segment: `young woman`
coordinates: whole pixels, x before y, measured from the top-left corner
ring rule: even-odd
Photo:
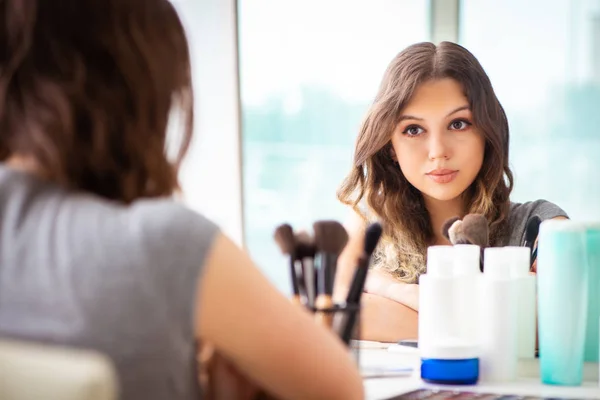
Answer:
[[[543,200],[516,205],[509,200],[514,181],[509,165],[509,130],[506,116],[482,67],[473,55],[464,48],[454,43],[444,42],[439,45],[420,43],[409,47],[396,56],[387,69],[378,92],[357,137],[353,168],[338,192],[339,200],[353,208],[355,215],[349,229],[355,233],[363,230],[367,220],[380,219],[385,227],[384,237],[375,257],[375,270],[371,271],[366,287],[367,295],[364,319],[365,339],[394,340],[416,336],[418,301],[418,277],[426,268],[426,250],[429,245],[449,244],[441,232],[442,225],[449,218],[470,213],[484,214],[489,221],[491,246],[522,245],[527,219],[535,214],[542,219],[565,218],[566,213],[553,204]],[[354,240],[342,256],[342,277],[338,281],[338,293],[344,291],[354,258],[361,250],[359,241]]]
[[[233,365],[244,379],[280,399],[362,399],[362,384],[358,371],[341,342],[330,332],[314,323],[308,313],[296,308],[263,278],[247,256],[210,221],[171,199],[178,188],[177,168],[191,139],[193,102],[188,46],[182,25],[169,0],[66,0],[55,2],[32,0],[5,0],[0,8],[0,40],[4,45],[0,60],[0,319],[0,336],[94,349],[109,356],[118,372],[120,399],[198,399],[200,394],[197,372],[197,342],[210,343],[229,366]],[[172,110],[186,117],[185,133],[178,159],[171,163],[165,152],[166,131]]]

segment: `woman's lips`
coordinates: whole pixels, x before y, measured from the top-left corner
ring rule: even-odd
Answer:
[[[458,174],[457,170],[442,169],[438,169],[429,172],[429,173],[425,174],[436,183],[448,183],[454,180]]]

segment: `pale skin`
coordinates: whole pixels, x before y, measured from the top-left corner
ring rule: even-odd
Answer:
[[[450,244],[441,232],[442,225],[448,218],[466,213],[463,194],[475,179],[482,166],[484,156],[485,140],[482,134],[473,124],[473,118],[468,101],[460,85],[454,80],[447,78],[425,82],[420,85],[403,111],[399,122],[390,139],[393,149],[392,156],[408,181],[422,193],[429,214],[434,235],[430,245],[443,245]],[[380,340],[385,337],[391,342],[403,339],[417,339],[419,299],[418,285],[401,282],[384,271],[370,269],[364,291],[370,294],[364,299],[363,324],[363,338],[369,340]],[[335,296],[342,298],[348,287],[354,268],[353,261],[362,251],[362,243],[356,238],[362,237],[366,222],[354,213],[347,225],[351,240],[341,257]],[[441,182],[435,175],[439,172],[452,171],[453,179],[449,182]]]
[[[209,343],[227,364],[234,367],[237,373],[231,374],[231,368],[218,367],[226,376],[226,382],[221,384],[222,395],[246,394],[242,397],[250,399],[258,386],[277,399],[364,399],[362,380],[354,361],[341,341],[327,329],[317,324],[308,312],[296,307],[267,281],[250,259],[248,255],[223,234],[218,234],[213,243],[205,264],[197,266],[203,270],[197,286],[195,329],[198,340],[202,343]],[[14,156],[7,164],[13,167],[44,176],[32,160]]]
[[[290,301],[274,288],[252,263],[248,256],[223,234],[218,236],[205,266],[205,274],[199,282],[197,305],[197,331],[198,337],[211,343],[247,377],[268,392],[281,399],[363,399],[362,381],[355,364],[341,341],[328,330],[317,324],[308,313],[292,305]]]

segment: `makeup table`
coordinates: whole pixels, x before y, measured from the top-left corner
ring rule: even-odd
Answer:
[[[580,387],[566,387],[542,385],[539,378],[539,360],[520,361],[519,366],[519,377],[517,381],[506,384],[480,384],[472,386],[444,386],[427,384],[420,379],[420,366],[418,350],[414,348],[401,346],[394,346],[388,351],[392,344],[375,342],[357,341],[352,345],[360,347],[360,363],[363,376],[366,395],[367,400],[382,400],[387,399],[422,388],[446,390],[457,390],[481,393],[573,399],[600,399],[600,387],[598,381],[599,372],[597,363],[586,363],[584,369],[584,384]],[[390,375],[383,377],[377,377],[378,374]],[[407,368],[412,368],[412,372],[405,372]],[[389,370],[398,370],[393,373]]]

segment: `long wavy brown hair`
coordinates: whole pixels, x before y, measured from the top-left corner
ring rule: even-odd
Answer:
[[[506,115],[494,92],[490,81],[479,62],[468,50],[454,43],[442,42],[437,46],[431,43],[418,43],[407,48],[396,56],[387,68],[377,94],[362,124],[356,143],[353,168],[338,190],[338,197],[341,202],[352,207],[365,220],[379,219],[385,227],[382,241],[375,254],[374,266],[387,270],[402,281],[414,283],[425,269],[427,247],[433,242],[434,234],[422,194],[409,183],[391,157],[391,138],[403,109],[407,105],[416,89],[423,82],[434,79],[451,78],[460,83],[468,100],[473,116],[473,123],[485,136],[485,145],[483,165],[475,180],[463,194],[466,213],[480,213],[486,216],[490,224],[490,240],[492,245],[500,245],[505,242],[507,234],[507,219],[510,206],[509,198],[513,185],[513,176],[508,164],[509,130]]]
[[[177,171],[191,141],[193,124],[193,101],[188,44],[184,30],[176,11],[168,0],[3,0],[0,5],[0,126],[0,161],[16,155],[32,158],[48,178],[68,188],[90,192],[106,198],[128,203],[138,198],[171,195],[178,190]],[[182,118],[184,133],[179,137],[177,156],[170,160],[165,149],[169,119],[172,112]]]

